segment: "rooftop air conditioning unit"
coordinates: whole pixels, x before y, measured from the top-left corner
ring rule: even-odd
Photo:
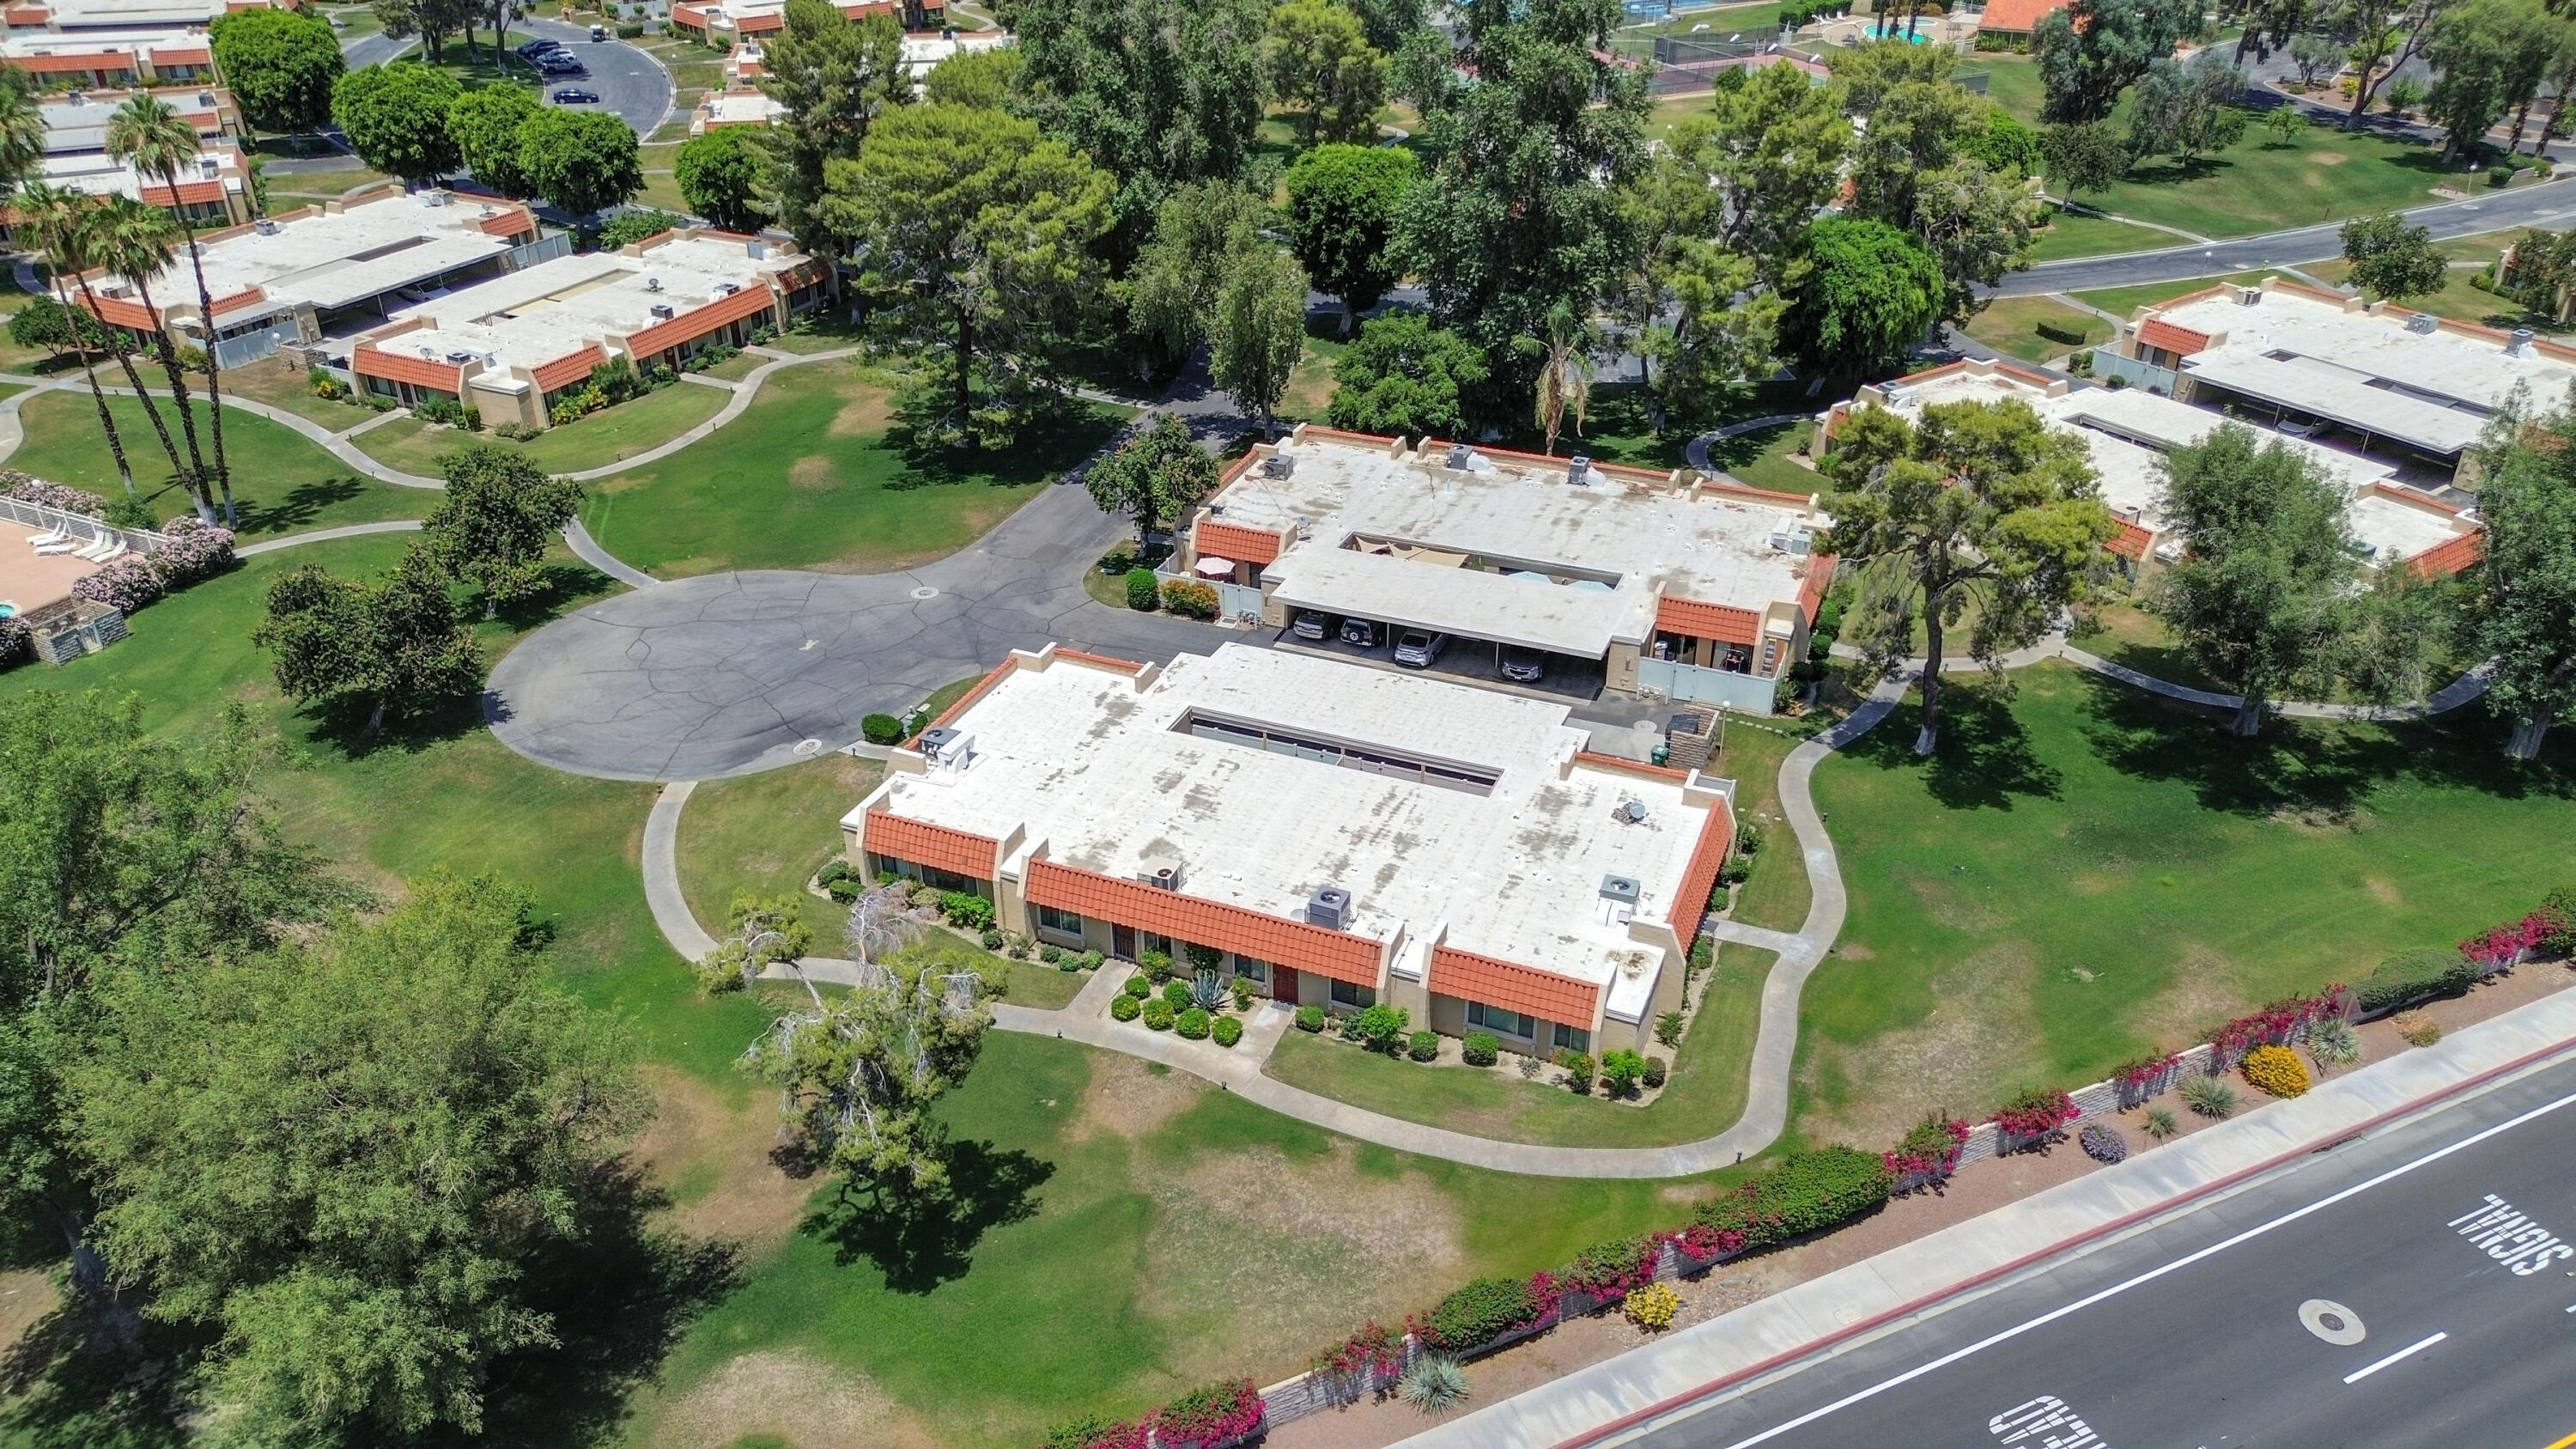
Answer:
[[[1275,453],[1264,460],[1263,469],[1264,475],[1273,478],[1287,478],[1293,474],[1296,460],[1292,456]]]
[[[668,303],[653,303],[649,308],[650,315],[656,320],[665,321],[671,320],[675,316],[674,308]]]
[[[749,259],[758,260],[766,259],[769,254],[768,243],[764,240],[755,237],[746,244],[746,252]]]
[[[2529,354],[2535,335],[2531,328],[2517,328],[2512,332],[2506,352],[2513,356],[2524,356]]]
[[[467,362],[475,360],[475,354],[470,351],[459,350],[447,352],[444,360],[451,365],[461,366]]]
[[[1580,487],[1589,486],[1591,468],[1588,455],[1575,454],[1570,457],[1567,475],[1567,480],[1571,485]]]
[[[1146,856],[1140,863],[1134,876],[1139,882],[1157,889],[1177,891],[1182,880],[1182,863],[1177,856],[1166,852],[1160,852]]]
[[[1641,883],[1635,878],[1605,874],[1600,885],[1598,923],[1606,925],[1624,925],[1633,919],[1641,894]]]
[[[1444,466],[1452,470],[1465,470],[1470,467],[1473,455],[1471,447],[1464,443],[1453,443],[1448,450]]]
[[[925,739],[924,751],[942,771],[959,771],[969,767],[975,756],[975,738],[972,733],[951,729],[946,732],[947,737],[934,745]]]
[[[1311,898],[1306,911],[1307,920],[1311,924],[1338,931],[1347,929],[1351,920],[1353,904],[1350,892],[1343,887],[1328,885],[1317,890]]]
[[[2437,320],[2432,314],[2418,313],[2407,320],[2406,327],[2409,332],[2420,334],[2432,334],[2438,330]]]
[[[198,99],[198,104],[205,107],[212,108],[216,103],[214,93],[210,90],[200,92]]]
[[[276,221],[270,218],[263,217],[254,220],[254,232],[259,235],[274,235],[278,233],[279,227]]]
[[[740,292],[740,284],[729,281],[714,283],[714,293],[719,296],[729,296]]]
[[[961,731],[948,727],[936,727],[924,731],[920,738],[918,747],[925,756],[935,756],[940,750],[960,737]]]
[[[444,207],[450,204],[453,198],[453,193],[445,188],[433,188],[424,194],[424,203],[431,207]]]

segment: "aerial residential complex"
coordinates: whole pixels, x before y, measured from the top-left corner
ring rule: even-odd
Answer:
[[[638,367],[678,366],[709,346],[743,346],[759,327],[779,328],[828,297],[829,267],[763,238],[703,229],[672,230],[614,252],[563,255],[405,308],[387,325],[362,334],[350,351],[348,365],[364,390],[411,406],[428,396],[449,397],[477,408],[487,422],[546,427],[555,401],[586,386],[593,369],[614,356]]]
[[[2159,502],[2163,481],[2159,464],[2166,450],[2202,441],[2228,417],[2138,388],[2075,388],[2065,378],[2000,362],[1969,360],[1861,388],[1855,398],[1830,410],[1822,433],[1828,445],[1854,410],[1876,405],[1912,418],[1936,404],[2018,398],[2051,424],[2085,440],[2103,497],[2121,528],[2109,548],[2132,566],[2177,557],[2182,541],[2169,537]],[[2345,489],[2354,539],[2377,561],[2402,560],[2426,574],[2448,576],[2474,560],[2479,529],[2469,509],[2398,481],[2399,466],[2290,433],[2273,435],[2282,445],[2316,460]]]
[[[1012,34],[1004,30],[964,31],[950,28],[908,32],[902,36],[899,63],[918,94],[931,68],[956,55],[1006,47],[1016,42]],[[723,75],[729,90],[751,89],[766,72],[764,47],[756,40],[747,39],[737,44],[728,54],[723,65]]]
[[[106,135],[110,117],[133,95],[133,91],[71,91],[42,95],[36,107],[44,128],[44,152],[30,177],[60,188],[92,196],[120,195],[151,202],[198,226],[219,228],[247,223],[255,214],[254,198],[239,143],[239,116],[230,93],[212,86],[184,85],[150,90],[196,127],[202,148],[173,188],[156,177],[149,179],[107,154]],[[6,237],[18,220],[14,207],[0,206],[0,237]]]
[[[704,43],[722,48],[784,30],[785,0],[706,0],[702,3],[681,2],[669,7],[672,27]],[[835,8],[852,20],[871,14],[896,15],[908,30],[935,25],[944,8],[911,0],[834,0]]]
[[[1362,620],[1374,645],[1415,630],[1431,653],[1463,667],[1491,658],[1494,673],[1588,696],[1598,688],[1724,703],[1739,710],[1770,714],[1777,683],[1803,654],[1834,565],[1811,548],[1829,524],[1812,496],[1754,489],[1677,470],[1671,474],[1448,444],[1299,427],[1286,441],[1253,449],[1187,523],[1176,568],[1217,585],[1226,615],[1254,614],[1276,628],[1321,615],[1321,647],[1339,649],[1344,625]]]
[[[909,748],[894,751],[888,777],[841,822],[853,863],[994,900],[1002,926],[1060,946],[1119,955],[1211,949],[1280,1002],[1350,1010],[1385,1001],[1444,1034],[1486,1030],[1520,1053],[1644,1048],[1655,1016],[1681,1005],[1687,956],[1733,836],[1732,783],[1593,754],[1563,705],[1293,653],[1232,644],[1158,668],[1058,649],[1016,653]]]
[[[2534,408],[2553,407],[2576,381],[2576,350],[2537,339],[2527,330],[2507,333],[2271,278],[2251,287],[2224,284],[2138,311],[2111,348],[2106,372],[2177,398],[2348,438],[2364,452],[2386,455],[2412,479],[2437,484],[2458,479],[2488,421],[2520,390]]]

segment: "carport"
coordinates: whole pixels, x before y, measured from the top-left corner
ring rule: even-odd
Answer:
[[[1267,571],[1271,599],[1293,613],[1304,610],[1373,620],[1397,630],[1412,628],[1449,636],[1452,648],[1433,667],[1499,683],[1503,650],[1520,647],[1545,657],[1550,674],[1580,686],[1585,698],[1600,691],[1612,642],[1622,636],[1640,638],[1652,616],[1652,601],[1638,586],[1583,579],[1564,584],[1533,570],[1497,572],[1438,561],[1422,554],[1407,557],[1345,548],[1293,554]],[[1476,667],[1462,668],[1461,651],[1473,655]]]

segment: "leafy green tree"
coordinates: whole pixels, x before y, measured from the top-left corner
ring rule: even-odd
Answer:
[[[675,213],[655,209],[631,208],[617,214],[599,229],[596,238],[597,249],[607,251],[618,250],[688,224],[687,219]],[[624,401],[623,397],[611,396],[610,402]]]
[[[1212,380],[1266,431],[1303,350],[1308,279],[1292,257],[1267,245],[1239,251],[1228,259],[1226,280],[1216,302],[1210,363]]]
[[[453,76],[432,66],[409,62],[397,62],[349,71],[335,83],[331,113],[353,149],[370,168],[400,178],[410,187],[452,174],[462,161],[448,126],[448,112],[463,89]]]
[[[421,716],[480,690],[481,670],[475,642],[449,597],[447,577],[424,547],[415,544],[388,578],[376,583],[339,578],[309,563],[273,581],[254,641],[273,654],[279,689],[300,703],[366,709],[366,731],[379,729],[386,718]]]
[[[1306,145],[1319,141],[1360,142],[1376,136],[1375,115],[1386,99],[1383,58],[1368,43],[1359,17],[1337,0],[1287,0],[1270,14],[1265,52],[1273,97],[1299,114]]]
[[[1022,57],[1015,47],[999,46],[958,53],[936,64],[925,79],[922,100],[990,109],[1001,108],[1007,102],[1019,72]]]
[[[2026,403],[2016,400],[1934,404],[1916,424],[1873,406],[1847,419],[1826,462],[1833,529],[1819,547],[1863,568],[1861,604],[1846,616],[1844,639],[1857,639],[1875,668],[1891,670],[1908,654],[1917,620],[1924,631],[1923,708],[1915,752],[1927,756],[1937,745],[1948,631],[1974,610],[1969,656],[1998,673],[2002,655],[2038,640],[2069,605],[2088,596],[2114,531],[2081,437],[2047,426]]]
[[[2507,754],[2520,760],[2537,758],[2551,723],[2576,716],[2576,416],[2563,410],[2488,443],[2478,501],[2485,528],[2481,559],[2465,576],[2465,635],[2473,650],[2495,662],[2485,698],[2488,707],[2512,725]]]
[[[1361,20],[1365,37],[1370,46],[1384,55],[1392,56],[1408,42],[1426,30],[1427,0],[1352,0],[1351,7]]]
[[[1958,142],[1964,136],[1983,131],[1988,105],[1951,79],[1956,55],[1945,48],[1908,46],[1897,40],[1862,46],[1837,74],[1852,75],[1855,61],[1906,51],[1865,79],[1847,83],[1849,95],[1872,97],[1864,114],[1868,123],[1851,150],[1850,175],[1853,191],[1849,215],[1882,221],[1901,230],[1916,230],[1915,193],[1923,177],[1952,165],[1959,157]]]
[[[216,67],[235,98],[246,126],[254,132],[301,134],[317,131],[331,119],[334,86],[347,67],[336,36],[326,20],[293,10],[261,7],[218,15],[207,27]]]
[[[2346,221],[2339,232],[2343,257],[2350,265],[2350,282],[2370,297],[2400,301],[2438,291],[2446,284],[2448,261],[2434,246],[2427,227],[2407,225],[2397,212]]]
[[[1186,425],[1176,416],[1163,412],[1144,430],[1134,434],[1116,450],[1092,465],[1083,480],[1091,497],[1104,512],[1128,514],[1136,519],[1141,541],[1165,526],[1176,527],[1215,486],[1221,473],[1215,459],[1192,438]]]
[[[523,166],[522,127],[543,109],[533,92],[514,85],[488,85],[459,94],[449,105],[446,124],[462,165],[484,186],[507,196],[523,198],[537,193]]]
[[[2345,0],[2332,14],[2331,29],[2351,40],[2345,51],[2359,81],[2345,121],[2346,130],[2358,126],[2380,88],[2420,53],[2436,31],[2433,22],[2443,10],[2459,0]]]
[[[735,896],[729,910],[729,928],[726,938],[696,964],[700,986],[711,995],[743,990],[773,963],[797,963],[811,950],[811,930],[801,921],[797,897],[786,894],[763,898],[746,893]]]
[[[520,448],[474,440],[442,456],[437,462],[447,486],[423,523],[424,542],[432,559],[452,576],[477,587],[484,595],[487,619],[495,616],[500,603],[522,600],[543,590],[543,558],[550,544],[577,515],[585,492],[573,478],[549,475]]]
[[[1484,351],[1455,332],[1435,328],[1419,313],[1392,313],[1368,321],[1334,365],[1336,388],[1328,406],[1327,421],[1335,428],[1386,435],[1461,438],[1471,433],[1472,402],[1489,377]]]
[[[2290,42],[2289,55],[2303,85],[2312,89],[2341,70],[2347,58],[2345,48],[2323,34],[2308,33],[2299,35]]]
[[[1468,8],[1466,42],[1458,57],[1478,78],[1473,86],[1450,86],[1430,102],[1423,137],[1433,158],[1428,176],[1410,193],[1398,223],[1398,264],[1424,281],[1436,320],[1486,347],[1495,367],[1513,373],[1511,393],[1522,393],[1537,360],[1513,348],[1514,339],[1544,335],[1546,314],[1561,300],[1589,301],[1611,291],[1626,270],[1636,242],[1620,194],[1646,158],[1642,126],[1647,107],[1644,72],[1614,62],[1607,47],[1620,13],[1617,0],[1531,0],[1526,6],[1478,5]]]
[[[528,120],[520,129],[520,168],[529,185],[550,203],[577,217],[586,217],[622,203],[644,187],[637,135],[621,118],[603,111],[546,108]]]
[[[1994,173],[2019,179],[2039,176],[2045,168],[2040,133],[1999,107],[1989,109],[1982,128],[1970,127],[1953,138],[1953,148],[1959,155],[1979,159]]]
[[[1692,426],[1705,421],[1777,368],[1778,329],[1784,301],[1777,293],[1757,288],[1755,261],[1700,240],[1685,240],[1658,272],[1656,293],[1664,305],[1645,332],[1641,351],[1657,368],[1650,383],[1658,432],[1676,415]]]
[[[739,232],[755,232],[771,218],[761,199],[761,154],[743,127],[713,129],[682,144],[674,159],[674,178],[688,207],[721,229]]]
[[[946,1130],[933,1113],[938,1100],[970,1072],[992,1019],[990,987],[972,972],[949,972],[919,952],[903,952],[869,969],[861,983],[832,1006],[815,997],[813,1008],[785,1014],[744,1059],[747,1068],[781,1088],[781,1113],[787,1131],[808,1159],[885,1204],[904,1203],[933,1196],[947,1184]]]
[[[1836,197],[1853,140],[1853,128],[1833,88],[1816,86],[1795,66],[1774,66],[1753,71],[1740,85],[1717,91],[1704,140],[1690,117],[1667,139],[1665,152],[1705,158],[1672,175],[1675,182],[1686,182],[1691,172],[1704,171],[1717,187],[1722,231],[1677,233],[1717,239],[1725,248],[1752,258],[1763,281],[1775,283],[1809,221]],[[1692,203],[1685,203],[1673,210],[1692,212]]]
[[[807,253],[837,259],[849,254],[852,237],[833,230],[822,218],[828,162],[856,160],[873,125],[884,112],[911,99],[901,66],[901,27],[891,15],[875,13],[852,20],[826,0],[788,0],[782,29],[764,44],[762,92],[786,108],[782,122],[755,138],[767,161],[768,190],[775,196],[779,219]]]
[[[385,35],[397,38],[421,36],[429,65],[443,65],[446,38],[469,28],[479,8],[478,0],[373,0],[372,8]]]
[[[2133,160],[2150,155],[2167,155],[2187,164],[2201,154],[2225,149],[2241,138],[2248,118],[2235,104],[2244,89],[2244,79],[2224,53],[2215,47],[2200,50],[2187,65],[2168,58],[2153,62],[2132,90],[2128,151]]]
[[[11,66],[0,79],[0,184],[14,189],[38,170],[46,151],[46,128],[43,113],[36,100],[36,81],[26,72]]]
[[[859,239],[863,267],[857,283],[890,333],[914,345],[943,347],[951,356],[951,385],[945,405],[921,422],[927,434],[976,441],[998,441],[1016,422],[1010,409],[979,403],[978,354],[1008,361],[1014,377],[983,388],[987,400],[1059,375],[1064,357],[1097,327],[1103,282],[1094,249],[1109,229],[1111,181],[1084,158],[1008,113],[948,105],[903,106],[881,117],[858,161],[831,161],[819,214],[836,233]]]
[[[1284,175],[1292,251],[1318,289],[1343,301],[1342,331],[1347,337],[1359,314],[1372,310],[1399,278],[1391,254],[1394,221],[1405,195],[1420,173],[1411,152],[1393,147],[1327,144],[1304,151]]]
[[[2105,192],[2126,174],[2131,158],[2126,141],[2109,121],[2097,120],[2047,126],[2040,135],[2048,180],[2068,199],[2084,191]]]
[[[233,1442],[284,1445],[408,1441],[433,1431],[480,1432],[486,1390],[503,1356],[553,1348],[557,1325],[529,1296],[529,1279],[583,1242],[583,1201],[612,1170],[650,1110],[622,1035],[555,986],[533,952],[532,896],[490,878],[414,880],[406,903],[378,922],[343,919],[319,939],[256,956],[171,957],[162,970],[119,974],[105,989],[107,1030],[70,1075],[73,1132],[98,1173],[100,1243],[118,1276],[151,1291],[151,1316],[218,1332],[201,1379]]]
[[[2262,123],[2273,139],[2267,145],[2272,147],[2287,148],[2296,146],[2308,127],[2308,122],[2298,107],[2292,104],[2279,104],[2263,116]]]
[[[1114,187],[1108,256],[1122,269],[1150,235],[1167,190],[1196,181],[1235,179],[1251,155],[1264,111],[1262,50],[1271,5],[1262,0],[1016,0],[999,8],[1004,23],[1016,33],[1022,58],[1018,106],[1050,136],[1091,158]]]
[[[1786,306],[1779,324],[1782,350],[1810,374],[1852,375],[1884,371],[1900,364],[1908,348],[1921,341],[1942,310],[1946,289],[1938,260],[1912,237],[1883,222],[1825,219],[1810,225],[1785,280]]]
[[[2469,154],[2508,112],[2526,112],[2548,74],[2561,43],[2561,21],[2539,0],[2460,0],[2437,16],[2423,53],[2438,75],[2426,98],[2428,118],[2445,130],[2445,160]],[[2518,142],[2521,126],[2518,122],[2507,152]]]
[[[2232,727],[2241,736],[2259,733],[2269,702],[2296,687],[2321,688],[2333,682],[2356,566],[2343,491],[2320,462],[2275,440],[2267,444],[2242,424],[2228,423],[2193,445],[2174,448],[2162,459],[2164,512],[2185,550],[2160,576],[2147,607],[2177,631],[2187,656],[2213,676],[2231,683],[2244,697]]]
[[[67,307],[48,297],[35,297],[9,316],[8,333],[13,343],[24,349],[44,349],[57,353],[84,347],[95,352],[106,349],[105,329],[87,312]]]
[[[1152,239],[1140,250],[1126,282],[1129,330],[1149,342],[1152,354],[1167,366],[1185,360],[1209,337],[1216,318],[1218,297],[1241,253],[1270,249],[1259,233],[1268,211],[1264,201],[1239,185],[1221,181],[1199,181],[1170,190],[1161,206]]]
[[[2077,124],[2108,119],[2122,91],[2145,74],[2151,63],[2171,56],[2179,42],[2197,35],[2203,22],[2202,0],[2073,0],[2073,4],[2045,15],[2033,29],[2033,47],[2045,94],[2042,120]]]
[[[1943,282],[1938,321],[1963,325],[1989,302],[1989,293],[2008,273],[2028,267],[2028,254],[2043,216],[2042,206],[2021,180],[1992,172],[1981,160],[1963,159],[1953,165],[1924,175],[1916,183],[1914,232],[1934,257]]]

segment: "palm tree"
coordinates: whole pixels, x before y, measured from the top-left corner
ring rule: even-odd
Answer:
[[[87,238],[86,213],[91,199],[41,182],[25,184],[17,199],[23,237],[50,258],[56,300],[71,313],[74,339],[108,445],[129,497],[139,496],[124,446],[96,374],[93,353],[89,340],[95,321],[91,314],[72,307],[66,276],[78,276],[94,264],[86,254]]]
[[[1546,453],[1551,456],[1566,412],[1570,409],[1574,415],[1576,435],[1580,436],[1594,374],[1588,330],[1569,303],[1561,300],[1549,311],[1543,361],[1536,390],[1536,422],[1545,430]]]
[[[187,445],[188,465],[179,468],[182,483],[196,503],[200,520],[210,524],[216,521],[212,492],[198,442],[193,410],[182,368],[160,309],[149,290],[150,278],[168,268],[174,259],[175,224],[167,212],[138,200],[121,196],[109,198],[99,211],[100,241],[98,255],[103,264],[133,287],[140,303],[155,321],[149,337],[165,375]]]
[[[194,225],[178,195],[181,171],[200,153],[199,138],[193,126],[163,100],[147,92],[137,92],[111,116],[105,137],[108,154],[169,187],[171,207],[183,234],[198,293],[207,367],[207,391],[215,480],[221,494],[225,524],[238,529],[238,515],[229,486],[228,462],[224,443],[215,318]]]
[[[0,69],[0,188],[13,187],[35,171],[44,153],[44,124],[34,99],[33,79],[27,73],[12,67]]]

